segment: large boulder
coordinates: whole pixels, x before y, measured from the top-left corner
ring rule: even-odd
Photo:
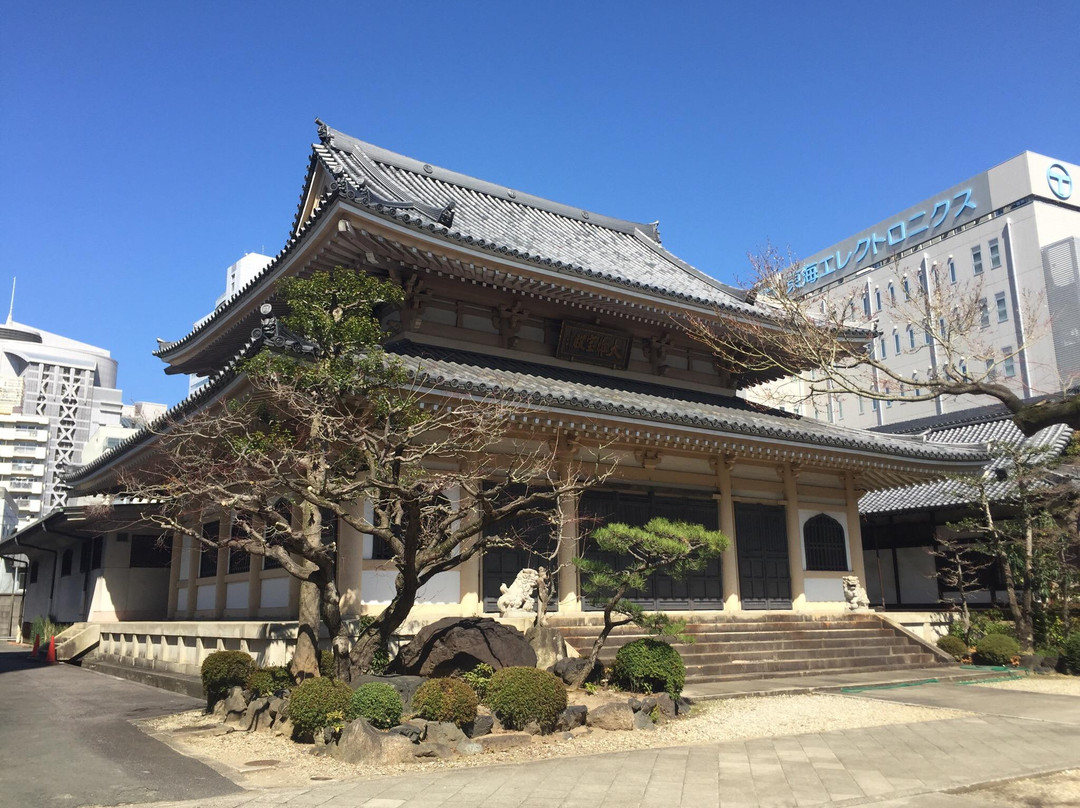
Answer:
[[[579,674],[588,664],[588,659],[579,657],[567,657],[557,661],[547,669],[561,678],[565,684],[571,685]],[[603,675],[603,665],[598,661],[585,681],[596,683],[600,681]]]
[[[586,720],[588,726],[599,729],[618,731],[628,731],[634,729],[634,713],[629,705],[624,702],[612,702],[600,706],[588,711]]]
[[[536,666],[546,670],[550,668],[560,660],[567,657],[566,644],[562,633],[557,629],[550,626],[529,626],[525,633],[525,638],[536,653],[537,657]]]
[[[364,763],[376,765],[408,762],[414,758],[414,744],[407,738],[395,733],[381,733],[371,727],[365,719],[359,718],[347,724],[342,730],[337,743],[328,745],[327,750],[332,757],[351,764]]]
[[[471,670],[482,662],[496,669],[514,666],[536,667],[537,655],[520,631],[512,626],[501,624],[490,618],[462,618],[449,617],[440,620],[422,629],[409,644],[402,648],[394,662],[396,671],[409,675],[438,677]]]

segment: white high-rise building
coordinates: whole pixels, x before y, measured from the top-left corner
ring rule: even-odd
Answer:
[[[19,524],[25,524],[66,502],[66,489],[61,480],[66,467],[80,463],[81,452],[91,433],[103,426],[120,423],[122,408],[121,391],[116,388],[117,363],[107,350],[9,320],[0,327],[0,485],[10,491],[19,506]]]
[[[247,254],[226,269],[226,282],[225,291],[215,301],[215,311],[224,303],[240,291],[264,269],[274,259],[270,256],[252,252]],[[208,378],[204,376],[189,375],[189,394],[201,387]],[[195,328],[199,326],[212,316],[213,311],[194,323]]]
[[[947,324],[902,321],[901,306],[889,305],[932,276],[944,296],[955,295],[957,299],[934,302],[942,312],[959,302],[961,294],[977,295],[982,317],[972,341],[992,349],[1001,361],[979,357],[980,368],[1027,398],[1069,390],[1080,384],[1080,188],[1080,165],[1030,152],[1026,152],[843,240],[806,259],[789,279],[789,286],[806,295],[822,293],[833,301],[853,300],[864,324],[880,332],[873,345],[874,355],[917,387],[919,380],[933,376],[944,359],[936,332]],[[750,391],[747,398],[804,400],[795,410],[803,415],[864,428],[941,415],[991,401],[960,397],[941,397],[935,400],[878,402],[845,394],[805,401],[805,384],[788,381]]]

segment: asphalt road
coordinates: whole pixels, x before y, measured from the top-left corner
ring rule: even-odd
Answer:
[[[0,807],[25,808],[142,803],[163,800],[196,800],[238,792],[240,788],[204,764],[181,755],[138,729],[128,721],[198,707],[200,701],[67,665],[47,666],[27,661],[25,648],[5,644],[0,647]]]

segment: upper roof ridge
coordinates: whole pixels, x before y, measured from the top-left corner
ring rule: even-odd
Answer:
[[[439,167],[361,140],[331,127],[317,118],[320,143],[329,149],[348,152],[355,155],[446,182],[475,191],[562,216],[631,235],[639,232],[656,243],[660,243],[658,222],[635,222],[605,215],[540,197],[503,185]]]

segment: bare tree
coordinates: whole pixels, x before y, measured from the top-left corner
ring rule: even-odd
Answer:
[[[938,560],[937,578],[946,592],[956,592],[958,601],[965,642],[971,643],[971,618],[969,605],[972,593],[984,588],[979,575],[994,563],[994,559],[980,550],[976,541],[969,537],[952,536],[939,536],[935,545],[930,552]],[[957,603],[950,599],[946,601],[955,608]]]
[[[423,585],[503,541],[493,527],[515,517],[544,513],[558,497],[583,490],[605,474],[598,449],[580,463],[562,449],[562,439],[538,440],[519,425],[527,406],[509,399],[450,398],[426,387],[424,367],[407,368],[379,348],[383,333],[377,312],[401,300],[399,289],[349,270],[284,281],[277,291],[290,310],[281,323],[265,319],[269,347],[241,366],[249,388],[242,394],[164,426],[150,462],[125,472],[120,487],[129,495],[153,502],[145,516],[166,529],[193,536],[210,550],[225,547],[273,559],[301,582],[300,635],[292,669],[295,676],[318,675],[316,652],[320,618],[330,634],[338,675],[347,679],[366,670],[410,612]],[[346,524],[380,544],[396,570],[395,591],[388,605],[353,638],[342,616],[337,576],[338,538],[325,528],[329,520]],[[231,515],[233,528],[226,537],[202,535],[197,526],[205,512]]]
[[[1080,396],[1075,390],[1031,404],[998,378],[1001,367],[1017,360],[1025,345],[1003,350],[981,336],[990,316],[980,282],[953,284],[944,267],[905,268],[897,258],[877,318],[873,318],[869,291],[854,290],[843,296],[829,296],[821,292],[804,293],[790,279],[800,271],[800,263],[768,246],[760,255],[751,257],[752,274],[747,293],[772,316],[759,322],[737,322],[729,317],[684,316],[682,323],[692,337],[707,346],[737,374],[773,373],[799,380],[776,395],[816,400],[848,394],[878,401],[927,401],[943,396],[970,395],[992,397],[1009,408],[1020,431],[1029,436],[1048,426],[1061,423],[1080,429]],[[900,351],[913,359],[907,370],[885,359],[874,343],[885,335],[878,329],[880,317],[904,329]],[[1040,301],[1028,299],[1025,304],[1030,341],[1047,323],[1035,315]]]

